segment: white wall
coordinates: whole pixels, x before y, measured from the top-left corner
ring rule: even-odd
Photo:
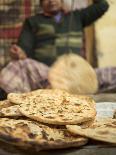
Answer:
[[[112,4],[110,5],[110,9],[108,11],[95,25],[96,42],[97,44],[97,51],[99,67],[112,66],[116,66],[116,0],[112,0]]]
[[[87,4],[88,0],[64,0],[64,2],[70,7],[68,8],[72,8],[72,3],[74,4],[73,7],[73,9],[79,8],[83,8],[87,6]],[[75,3],[73,3],[73,2],[74,2]]]

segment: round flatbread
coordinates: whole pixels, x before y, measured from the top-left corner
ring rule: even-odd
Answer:
[[[9,93],[7,97],[8,101],[15,104],[20,104],[24,103],[24,104],[30,100],[34,100],[32,99],[36,98],[36,96],[41,98],[42,99],[45,95],[45,97],[47,96],[51,96],[52,94],[52,97],[57,98],[55,97],[59,98],[62,94],[66,95],[64,94],[69,94],[67,92],[56,89],[40,89],[26,93]]]
[[[105,142],[112,143],[116,144],[116,119],[104,119],[100,118],[100,119],[95,121],[91,126],[87,128],[83,128],[83,126],[73,125],[68,125],[66,126],[68,130],[69,131],[74,134],[76,135],[80,135],[86,137],[96,140],[102,141]]]
[[[65,91],[59,91],[59,89],[56,96],[56,91],[54,94],[54,90],[50,90],[52,93],[48,95],[48,93],[40,93],[42,94],[32,98],[27,99],[29,98],[27,96],[26,101],[24,104],[21,104],[19,109],[22,114],[32,119],[36,120],[40,122],[51,124],[63,125],[70,124],[76,124],[92,120],[95,118],[96,114],[96,110],[95,110],[93,102],[94,102],[93,99],[92,99],[85,97],[84,99],[84,96],[79,98],[79,96],[72,95],[64,92]],[[47,90],[44,91],[47,92]],[[48,91],[49,93],[49,90]]]
[[[22,146],[24,147],[22,148],[28,147],[32,147],[38,150],[53,149],[60,148],[77,147],[83,145],[87,143],[87,138],[84,138],[80,136],[73,136],[64,128],[57,128],[53,126],[48,127],[50,126],[45,125],[35,122],[27,120],[20,120],[8,119],[2,118],[4,119],[0,119],[0,139],[3,141],[5,141],[15,145]]]
[[[61,89],[62,89],[74,94],[92,94],[96,92],[97,92],[98,88],[98,82],[96,74],[94,70],[90,64],[84,59],[78,55],[77,54],[69,53],[71,54],[66,54],[58,58],[58,59],[52,66],[49,71],[48,77],[52,88]]]

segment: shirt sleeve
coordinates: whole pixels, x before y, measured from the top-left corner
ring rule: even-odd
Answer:
[[[95,2],[91,5],[86,8],[83,9],[78,12],[80,12],[80,16],[83,28],[84,27],[85,27],[91,24],[99,18],[108,10],[109,6],[108,2],[105,0],[95,0]]]
[[[22,30],[19,37],[17,44],[17,45],[21,47],[27,55],[29,57],[31,57],[32,54],[34,49],[34,34],[32,30],[32,28],[28,19],[26,19],[23,25]]]

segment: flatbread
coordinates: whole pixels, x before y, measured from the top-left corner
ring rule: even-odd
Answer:
[[[0,111],[0,117],[14,117],[14,116],[18,117],[22,116],[22,115],[19,110],[19,105],[13,105],[15,106],[11,106],[6,108],[2,108]]]
[[[11,102],[15,104],[20,104],[24,103],[24,104],[30,100],[34,99],[36,96],[42,98],[45,96],[45,97],[48,96],[52,95],[52,97],[56,98],[57,96],[57,98],[61,96],[62,94],[66,95],[64,94],[69,94],[67,92],[56,89],[40,89],[26,93],[9,93],[7,97],[7,99]]]
[[[48,75],[48,78],[50,83],[52,87],[52,88],[61,89],[68,91],[69,93],[78,94],[92,94],[97,92],[98,88],[98,82],[97,77],[95,71],[89,63],[84,59],[78,55],[77,54],[69,53],[71,54],[66,54],[59,57],[56,61],[50,68]]]
[[[8,100],[3,100],[5,101],[0,101],[0,110],[3,108],[9,107],[15,104],[12,103]]]
[[[105,142],[112,143],[116,144],[116,119],[105,119],[99,118],[101,119],[97,120],[93,123],[93,125],[88,128],[83,128],[82,126],[74,125],[68,125],[66,126],[68,130],[72,133],[76,135],[79,135],[89,138],[96,140]]]
[[[96,104],[93,98],[89,96],[85,95],[75,95],[80,99],[81,99],[89,104],[95,111],[96,112],[95,108],[96,110]]]
[[[88,140],[87,139],[80,136],[73,136],[64,128],[58,128],[41,124],[36,122],[34,122],[27,120],[20,120],[8,119],[2,118],[4,119],[0,119],[0,139],[9,143],[20,146],[23,146],[23,148],[28,147],[32,147],[34,150],[34,148],[38,150],[51,149],[61,148],[76,147],[86,144]]]
[[[70,124],[76,124],[92,120],[95,118],[96,114],[96,110],[95,110],[93,102],[95,102],[91,99],[92,100],[86,100],[86,97],[80,98],[77,96],[66,93],[63,91],[59,91],[61,92],[56,95],[56,91],[54,95],[54,89],[53,92],[50,94],[41,93],[41,95],[37,96],[36,97],[31,99],[32,98],[27,99],[27,101],[23,104],[21,104],[19,109],[22,114],[32,119],[36,120],[40,122],[51,124],[63,125]],[[44,91],[47,92],[47,90]],[[92,102],[91,104],[89,103]]]

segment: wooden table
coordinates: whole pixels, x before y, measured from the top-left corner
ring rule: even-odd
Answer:
[[[85,146],[79,148],[73,149],[56,150],[45,151],[41,152],[33,152],[33,150],[23,151],[25,150],[20,150],[16,147],[14,147],[8,144],[1,142],[0,143],[0,155],[53,155],[51,154],[56,155],[116,155],[116,145],[111,145],[104,143],[102,143],[94,141],[89,141],[89,143]],[[109,102],[116,102],[116,94],[97,94],[99,95],[94,95],[92,96],[96,102],[102,101],[104,102],[108,101]]]

